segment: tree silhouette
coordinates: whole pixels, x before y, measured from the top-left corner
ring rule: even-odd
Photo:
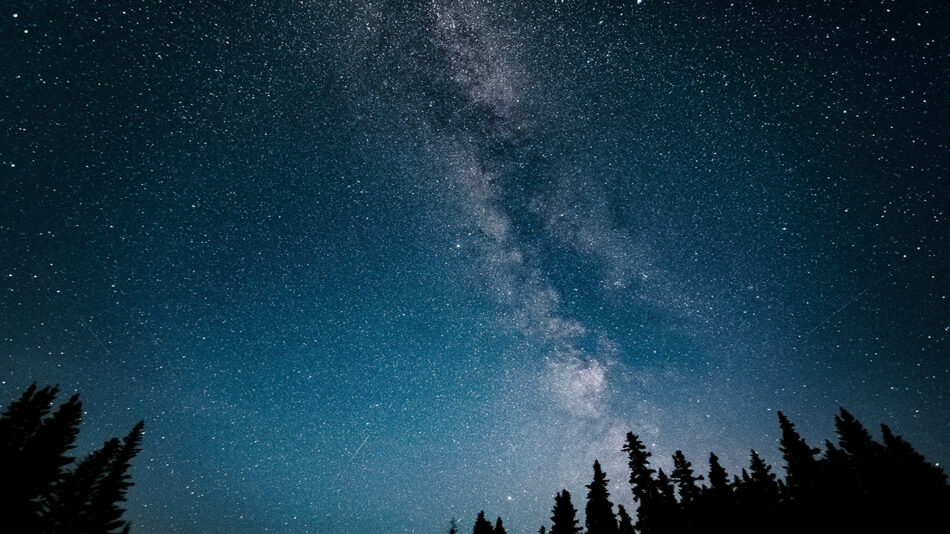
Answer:
[[[657,486],[653,477],[654,471],[649,465],[650,452],[646,451],[645,446],[635,434],[628,432],[626,436],[626,441],[622,450],[627,453],[630,472],[629,478],[634,501],[639,503],[635,527],[641,534],[651,534],[653,530],[651,524],[653,520],[651,516],[655,510],[659,512]]]
[[[576,516],[576,510],[571,501],[571,495],[566,489],[555,495],[555,503],[552,512],[552,527],[549,534],[579,534],[582,530],[579,526]]]
[[[617,530],[618,534],[634,534],[635,532],[631,518],[622,505],[618,505],[618,528]]]
[[[15,401],[11,403],[0,419],[0,469],[3,474],[0,484],[0,515],[10,524],[23,526],[25,530],[42,529],[49,520],[43,512],[48,498],[62,481],[65,474],[62,469],[74,460],[65,454],[73,448],[81,418],[81,404],[76,394],[49,417],[53,402],[58,392],[58,387],[47,387],[38,390],[34,383]]]
[[[616,518],[613,513],[613,506],[609,499],[608,480],[599,463],[596,459],[593,465],[594,473],[592,483],[586,486],[588,489],[587,502],[585,510],[585,524],[587,534],[615,534],[617,530]]]
[[[49,416],[59,388],[47,387],[38,390],[34,383],[0,417],[0,513],[7,525],[16,525],[23,532],[66,533],[110,533],[127,531],[129,524],[121,519],[124,511],[122,504],[132,483],[128,472],[133,458],[139,451],[143,433],[143,423],[138,423],[123,440],[111,439],[101,448],[91,453],[71,471],[66,468],[75,460],[66,453],[72,449],[79,430],[82,410],[78,395],[74,395]]]
[[[474,524],[473,530],[473,534],[493,534],[494,530],[490,522],[486,520],[484,511],[480,511],[478,515]]]
[[[507,534],[505,529],[503,525],[502,518],[498,517],[496,521],[496,523],[493,530],[494,534]]]
[[[449,534],[458,534],[457,521],[455,517],[452,517],[450,521],[450,527],[448,533]]]
[[[812,491],[817,481],[817,463],[814,456],[820,451],[809,446],[797,432],[792,424],[780,410],[778,416],[782,433],[779,448],[785,460],[786,484],[791,494],[794,495],[801,491]]]
[[[674,467],[670,477],[676,484],[679,490],[681,501],[685,506],[693,503],[699,494],[699,488],[696,483],[700,480],[703,480],[703,476],[695,476],[691,467],[691,463],[687,461],[681,450],[677,450],[673,455]]]
[[[945,510],[950,509],[950,487],[941,467],[931,464],[906,441],[895,434],[885,424],[881,427],[883,443],[875,440],[864,426],[843,408],[835,418],[838,445],[826,440],[824,453],[816,458],[818,450],[809,446],[782,412],[778,414],[781,431],[779,448],[785,461],[786,478],[783,482],[757,451],[750,451],[749,465],[731,479],[715,454],[709,456],[709,487],[699,487],[692,467],[680,450],[673,453],[673,477],[649,465],[650,454],[637,436],[629,432],[622,450],[627,455],[632,493],[637,506],[635,522],[621,504],[615,518],[609,498],[608,480],[598,461],[594,461],[594,478],[587,487],[586,534],[674,534],[698,532],[748,534],[767,532],[786,534],[805,532],[820,534],[831,533],[888,534],[903,532],[942,532],[947,523]],[[581,531],[567,489],[556,494],[550,534],[577,534]]]

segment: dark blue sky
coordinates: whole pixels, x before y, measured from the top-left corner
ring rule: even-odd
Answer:
[[[783,410],[814,446],[833,436],[832,416],[842,404],[870,427],[885,421],[934,462],[950,463],[950,273],[947,217],[950,126],[950,10],[941,2],[601,2],[239,2],[16,1],[0,7],[0,392],[5,403],[33,381],[79,391],[87,404],[80,453],[146,419],[145,449],[135,462],[128,515],[141,533],[176,532],[442,532],[453,515],[468,529],[478,510],[503,517],[510,533],[529,533],[546,523],[557,490],[582,495],[596,457],[606,466],[615,502],[631,505],[620,448],[625,431],[640,433],[662,467],[678,447],[703,471],[710,450],[735,474],[754,448],[778,467],[776,410]]]

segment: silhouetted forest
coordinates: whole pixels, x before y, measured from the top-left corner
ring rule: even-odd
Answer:
[[[68,455],[78,435],[83,409],[77,393],[51,413],[58,391],[56,387],[37,388],[34,383],[0,415],[0,522],[0,532],[56,534],[109,534],[129,531],[130,523],[122,519],[126,493],[133,484],[128,473],[132,460],[140,450],[143,433],[143,422],[137,423],[125,437],[110,439],[74,466],[74,457]]]
[[[782,480],[755,450],[750,451],[749,466],[730,478],[714,453],[709,455],[707,475],[699,475],[679,449],[672,455],[673,469],[669,474],[650,466],[650,454],[638,436],[628,432],[623,450],[627,457],[635,516],[631,516],[623,505],[614,506],[610,499],[607,475],[595,460],[586,500],[584,529],[579,525],[576,508],[567,489],[555,494],[550,527],[541,526],[539,534],[593,534],[744,533],[918,533],[947,531],[950,504],[950,487],[943,469],[931,464],[906,441],[881,424],[882,441],[876,441],[856,418],[843,408],[835,418],[837,445],[826,439],[823,451],[808,445],[785,415],[778,412],[781,434],[780,445],[786,477]],[[500,517],[494,530],[481,511],[472,534],[505,534]],[[453,518],[450,534],[458,532]]]

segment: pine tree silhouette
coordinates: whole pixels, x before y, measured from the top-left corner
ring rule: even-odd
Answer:
[[[695,476],[691,467],[691,463],[687,461],[681,450],[677,450],[673,455],[674,467],[670,477],[676,484],[678,488],[681,501],[683,505],[688,505],[693,503],[699,494],[699,488],[696,481],[704,480],[704,476]]]
[[[736,515],[736,504],[732,487],[729,482],[727,471],[720,465],[718,457],[714,453],[710,453],[709,462],[709,480],[710,486],[702,490],[698,499],[694,516],[694,525],[702,527],[711,532],[727,532],[735,529],[730,527]]]
[[[635,434],[628,432],[623,450],[628,456],[628,466],[631,470],[629,479],[634,501],[639,504],[637,511],[636,529],[642,534],[654,534],[653,528],[655,511],[661,514],[656,483],[653,477],[654,471],[649,465],[650,452],[646,451],[645,446]]]
[[[549,534],[579,534],[582,530],[579,526],[576,516],[576,510],[571,501],[571,495],[566,489],[555,496],[555,503],[552,512],[552,527]]]
[[[79,431],[82,409],[78,394],[71,397],[49,416],[59,388],[49,387],[38,390],[34,384],[0,416],[0,499],[0,516],[6,525],[15,525],[21,532],[110,534],[127,531],[129,524],[121,519],[126,493],[132,485],[128,472],[132,458],[138,453],[142,438],[143,424],[138,423],[123,440],[111,439],[100,449],[90,454],[72,470],[65,469],[75,460],[67,454],[73,447]]]
[[[64,476],[63,468],[74,460],[65,454],[73,448],[81,417],[81,404],[75,394],[50,417],[49,414],[58,391],[58,387],[46,387],[38,390],[34,383],[16,401],[12,402],[0,418],[0,516],[11,525],[22,525],[25,531],[43,529],[48,521],[44,509],[48,498]]]
[[[676,499],[675,488],[672,482],[661,468],[657,471],[656,488],[656,495],[649,509],[648,523],[641,526],[638,520],[637,527],[643,532],[682,532],[688,528],[680,506]]]
[[[450,527],[448,533],[449,534],[458,534],[457,521],[455,517],[452,517],[450,521]]]
[[[493,534],[494,530],[490,522],[486,520],[484,511],[480,511],[478,515],[474,524],[473,530],[473,534]]]
[[[649,467],[649,458],[652,454],[646,450],[645,447],[638,437],[632,433],[628,432],[626,438],[626,442],[622,450],[628,454],[628,465],[630,469],[630,482],[635,503],[650,499],[649,498],[656,493],[653,478],[654,470]]]
[[[710,453],[709,464],[709,479],[710,485],[709,490],[718,494],[724,494],[731,493],[731,488],[728,479],[728,474],[719,462],[718,458],[714,453]]]
[[[618,531],[617,529],[618,534],[634,534],[635,530],[633,526],[631,518],[622,505],[618,505]]]
[[[503,525],[502,518],[498,517],[496,521],[496,523],[493,530],[494,534],[507,534],[505,529]]]
[[[814,457],[819,451],[809,446],[797,432],[792,424],[780,410],[778,416],[782,433],[779,448],[785,460],[786,482],[790,495],[794,496],[799,493],[813,491],[817,482],[817,462]]]
[[[613,513],[613,506],[609,499],[608,480],[599,463],[596,459],[593,465],[594,473],[592,483],[586,486],[588,489],[587,502],[585,510],[585,524],[587,534],[615,534],[617,530],[616,518]]]

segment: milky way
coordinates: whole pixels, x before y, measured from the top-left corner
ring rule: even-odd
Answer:
[[[633,509],[620,448],[627,430],[640,434],[662,468],[678,448],[701,470],[713,450],[732,474],[746,464],[752,447],[780,470],[775,411],[784,410],[813,445],[833,436],[832,415],[842,405],[871,427],[887,422],[934,462],[950,462],[950,387],[947,189],[950,95],[946,7],[927,3],[747,4],[695,6],[682,2],[370,2],[146,3],[7,1],[0,10],[0,125],[0,403],[35,381],[81,392],[86,407],[80,454],[145,418],[146,444],[134,467],[128,514],[137,532],[443,532],[453,516],[465,531],[479,510],[504,518],[508,532],[532,533],[547,522],[557,490],[582,495],[596,458],[608,472],[613,500]]]

